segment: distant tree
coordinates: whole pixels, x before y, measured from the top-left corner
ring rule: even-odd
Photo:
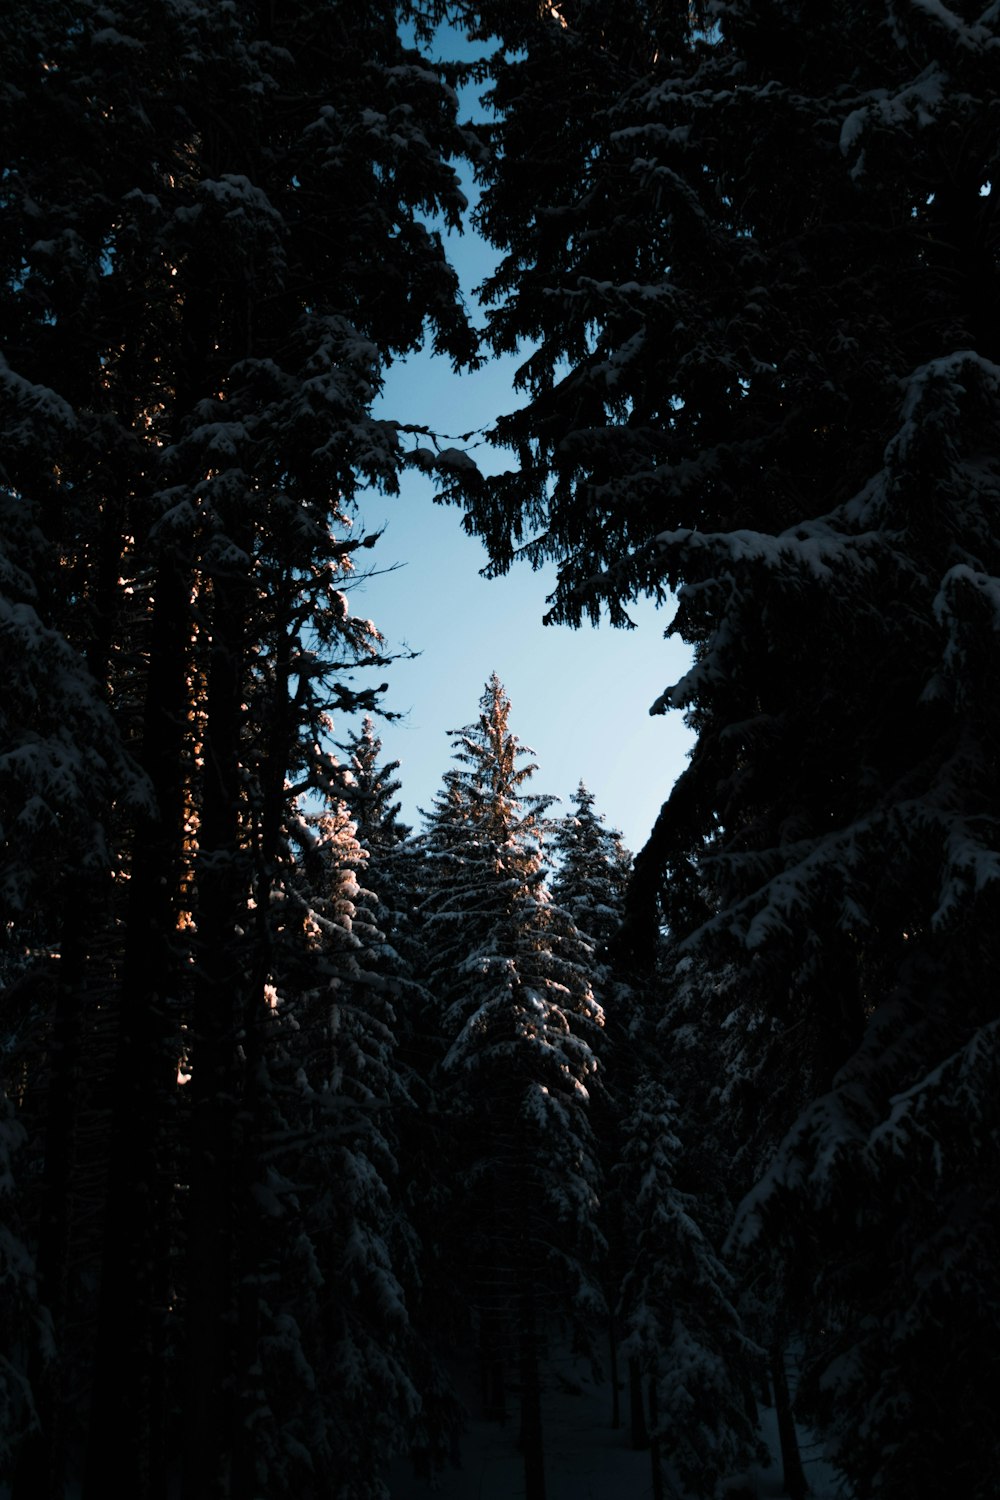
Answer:
[[[486,685],[477,721],[454,734],[456,765],[449,773],[421,843],[431,882],[422,907],[429,949],[428,985],[441,1009],[444,1051],[439,1088],[454,1135],[452,1166],[461,1161],[462,1201],[452,1203],[453,1246],[479,1323],[488,1410],[502,1411],[504,1364],[515,1354],[519,1364],[527,1493],[535,1500],[544,1493],[539,1381],[539,1348],[544,1322],[554,1317],[583,1330],[603,1305],[592,1271],[601,1241],[596,1221],[598,1173],[587,1107],[597,1065],[593,1049],[603,1019],[589,983],[589,950],[566,912],[550,903],[541,860],[542,815],[549,799],[525,793],[524,786],[535,769],[509,725],[510,703],[495,673]]]
[[[557,858],[557,865],[551,881],[552,894],[555,901],[569,912],[579,930],[600,950],[621,925],[623,902],[631,868],[631,856],[624,846],[620,832],[604,827],[605,819],[594,811],[595,797],[581,780],[572,798],[573,811],[553,820],[549,837],[550,845]]]
[[[709,8],[569,4],[476,7],[475,24],[502,39],[493,64],[497,151],[488,166],[479,222],[503,255],[488,290],[495,348],[533,341],[520,376],[526,400],[494,428],[519,459],[508,473],[454,480],[500,571],[520,552],[560,564],[552,615],[572,621],[606,607],[620,620],[636,593],[677,591],[676,629],[694,647],[694,666],[656,705],[686,709],[699,741],[636,864],[621,949],[627,962],[652,961],[661,914],[701,979],[706,1017],[742,1038],[741,1090],[755,1101],[756,1180],[736,1237],[807,1339],[802,1400],[826,1428],[832,1455],[858,1494],[894,1497],[957,1483],[971,1496],[991,1493],[999,1455],[984,1396],[996,1383],[1000,1298],[989,1252],[1000,1211],[990,1144],[995,1135],[1000,846],[994,670],[1000,575],[995,513],[1000,491],[999,117],[995,105],[996,11],[960,5],[784,6],[729,0]]]
[[[392,800],[401,788],[401,782],[393,776],[399,768],[399,761],[381,763],[382,742],[376,733],[373,718],[365,714],[360,731],[351,736],[344,746],[351,781],[347,793],[357,824],[358,837],[371,852],[379,851],[398,845],[411,830],[399,820],[401,802]]]
[[[412,1224],[409,1252],[400,1267],[411,1325],[407,1371],[420,1400],[409,1433],[414,1469],[426,1477],[453,1457],[455,1441],[465,1413],[445,1364],[454,1301],[440,1271],[449,1254],[439,1230],[447,1186],[439,1182],[439,1163],[447,1147],[434,1074],[440,1055],[440,1025],[433,996],[426,984],[427,952],[418,907],[422,895],[421,854],[409,828],[399,820],[397,762],[382,762],[382,744],[370,716],[365,716],[360,730],[345,743],[347,778],[343,797],[357,823],[358,840],[366,856],[363,875],[369,920],[378,928],[374,944],[366,945],[365,964],[382,986],[382,995],[395,1036],[398,1087],[393,1114],[399,1222]]]
[[[343,746],[346,756],[343,801],[356,825],[358,841],[365,854],[364,876],[373,922],[380,932],[377,948],[370,951],[368,961],[385,979],[396,1014],[398,1034],[406,1047],[428,1001],[419,977],[420,943],[412,911],[415,899],[412,887],[414,877],[409,840],[411,829],[399,819],[401,803],[394,799],[402,784],[394,777],[400,762],[382,763],[382,744],[370,715],[365,715],[360,729]]]
[[[416,942],[410,917],[411,898],[406,842],[412,830],[399,820],[400,802],[392,800],[402,784],[393,777],[399,762],[381,763],[382,744],[370,715],[365,714],[360,730],[351,735],[343,747],[346,756],[342,798],[354,823],[359,847],[363,851],[365,898],[370,904],[370,924],[379,931],[377,941],[369,950],[367,961],[382,977],[404,1033],[410,1028],[412,1013],[423,1005],[423,994],[415,969]]]

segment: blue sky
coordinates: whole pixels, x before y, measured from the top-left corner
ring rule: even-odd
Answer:
[[[458,509],[434,504],[430,482],[418,473],[406,473],[399,497],[368,496],[361,515],[366,529],[387,528],[372,557],[377,570],[402,565],[353,588],[350,601],[354,614],[371,617],[391,648],[406,646],[421,653],[417,660],[393,665],[385,705],[406,717],[379,727],[387,758],[400,760],[404,817],[419,824],[418,807],[428,808],[451,757],[448,731],[474,721],[486,679],[496,670],[512,702],[511,728],[535,753],[539,768],[531,789],[567,800],[581,778],[588,784],[609,824],[620,829],[632,850],[642,847],[661,804],[684,765],[692,737],[679,713],[650,717],[649,706],[687,667],[690,651],[680,642],[663,638],[673,610],[642,603],[631,611],[638,629],[544,627],[541,622],[555,573],[517,565],[504,579],[484,580],[479,573],[488,560],[482,545],[464,534]],[[391,367],[377,413],[453,435],[480,428],[520,402],[511,387],[518,360],[499,359],[472,375],[453,375],[447,360],[421,354]],[[473,291],[494,266],[492,249],[469,230],[446,241],[475,321],[482,322]],[[498,450],[479,448],[476,459],[494,469],[509,461]]]

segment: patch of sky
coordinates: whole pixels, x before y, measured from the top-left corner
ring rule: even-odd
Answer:
[[[385,705],[404,717],[380,726],[385,758],[400,760],[404,818],[419,824],[417,808],[430,806],[450,758],[449,731],[473,721],[486,678],[495,669],[512,700],[515,731],[533,748],[540,768],[534,784],[568,802],[581,778],[594,792],[598,808],[634,850],[642,846],[694,739],[678,713],[652,719],[649,706],[691,665],[688,647],[663,635],[674,610],[643,601],[629,609],[636,631],[542,626],[556,571],[516,565],[509,575],[487,581],[481,575],[489,560],[480,542],[466,533],[457,510],[435,504],[430,479],[413,470],[404,473],[398,498],[368,493],[362,504],[362,521],[368,532],[385,528],[375,570],[352,588],[352,610],[373,618],[391,650],[410,649],[420,655],[394,664]],[[463,444],[487,473],[512,467],[511,457],[486,443],[483,434],[496,417],[522,403],[513,381],[524,354],[495,358],[477,372],[454,375],[447,359],[424,353],[393,363],[375,408],[376,416],[430,428],[444,444],[473,433]],[[447,242],[466,299],[475,315],[475,290],[495,269],[497,253],[469,227]],[[430,46],[430,56],[475,61],[491,50],[444,28]],[[459,90],[462,118],[484,118],[477,83]],[[468,168],[458,163],[463,189],[473,204],[478,196]],[[351,725],[337,723],[337,739],[345,739]]]

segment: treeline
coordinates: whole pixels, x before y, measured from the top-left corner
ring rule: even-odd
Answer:
[[[395,1444],[438,1456],[455,1416],[438,1364],[461,1275],[482,1349],[518,1353],[522,1392],[533,1391],[533,1328],[558,1317],[583,1330],[614,1312],[661,1459],[708,1494],[745,1455],[761,1348],[800,1344],[799,1403],[857,1496],[891,1500],[920,1491],[992,1497],[998,1460],[992,1405],[1000,1320],[997,1071],[1000,858],[997,507],[1000,500],[1000,127],[995,6],[718,0],[707,6],[591,0],[394,4],[14,0],[0,15],[0,547],[2,1026],[0,1440],[17,1499],[72,1494],[369,1497]],[[344,714],[376,709],[392,653],[344,595],[372,539],[355,525],[361,488],[395,490],[407,464],[435,473],[500,572],[518,556],[559,565],[552,618],[627,617],[631,599],[673,593],[694,666],[656,705],[687,712],[697,745],[600,933],[564,858],[548,893],[514,742],[496,738],[503,696],[493,683],[416,845],[349,796],[332,738]],[[483,476],[469,455],[371,411],[387,365],[425,343],[461,368],[522,347],[521,405],[488,430],[512,466]],[[478,226],[500,253],[483,331],[472,329],[438,230],[463,222],[456,159],[479,176]],[[490,52],[472,69],[430,62],[432,25],[445,16]],[[474,73],[488,91],[489,124],[462,125],[454,86]],[[436,1165],[453,1140],[466,1206]]]
[[[5,994],[23,1024],[9,1039],[5,1174],[10,1302],[4,1371],[6,1471],[13,1495],[63,1494],[113,1465],[150,1493],[383,1496],[390,1459],[404,1456],[421,1477],[455,1461],[468,1414],[454,1381],[481,1389],[472,1414],[518,1423],[529,1500],[544,1500],[546,1476],[542,1398],[553,1358],[570,1349],[606,1381],[608,1420],[651,1453],[654,1494],[680,1479],[687,1493],[707,1495],[758,1454],[755,1393],[768,1390],[767,1353],[744,1330],[736,1285],[716,1249],[730,1210],[718,1128],[709,1146],[707,1043],[683,1014],[676,1094],[663,1082],[675,1024],[658,990],[613,972],[608,944],[620,927],[632,860],[581,782],[566,814],[526,787],[536,768],[509,725],[510,703],[494,674],[472,723],[453,734],[454,759],[419,833],[400,823],[399,785],[369,716],[326,766],[338,793],[296,802],[261,925],[269,955],[251,1024],[245,1011],[227,1039],[234,1053],[227,1116],[225,1206],[194,1196],[190,1161],[207,1146],[192,1084],[201,1057],[189,1015],[194,978],[162,996],[163,1076],[155,1168],[135,1189],[156,1194],[160,1211],[134,1293],[149,1339],[113,1377],[118,1397],[115,1460],[93,1448],[109,1373],[100,1361],[112,1297],[102,1288],[116,1159],[112,994],[74,995],[73,1031],[59,1034],[42,1007],[64,955],[33,948],[12,922],[4,964]],[[201,1218],[227,1237],[210,1296]],[[206,1476],[201,1423],[209,1395],[217,1469]],[[749,1300],[749,1323],[770,1327],[773,1309]],[[211,1359],[216,1385],[207,1393],[192,1358]],[[50,1243],[47,1215],[59,1212],[61,1239]]]

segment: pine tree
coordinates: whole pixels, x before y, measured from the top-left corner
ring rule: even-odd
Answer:
[[[631,856],[624,847],[620,832],[604,827],[604,819],[594,811],[595,798],[581,780],[572,800],[575,811],[553,821],[550,838],[551,845],[559,863],[552,879],[552,894],[555,901],[569,912],[578,928],[598,950],[604,947],[620,925],[624,898],[630,872]]]
[[[357,822],[359,841],[366,855],[365,884],[376,889],[370,916],[378,930],[376,945],[367,949],[365,963],[378,978],[396,1037],[397,1096],[394,1117],[400,1223],[413,1225],[409,1251],[399,1269],[413,1334],[408,1346],[408,1373],[420,1402],[409,1434],[413,1470],[426,1478],[451,1459],[466,1415],[445,1365],[453,1302],[439,1272],[446,1249],[441,1242],[439,1215],[447,1190],[436,1185],[442,1153],[447,1151],[438,1102],[435,1066],[439,1051],[434,998],[424,981],[428,960],[417,907],[421,896],[421,855],[410,829],[399,820],[397,762],[382,763],[382,745],[370,716],[365,716],[361,728],[345,744],[348,774],[343,796]]]
[[[393,775],[399,768],[399,761],[380,763],[382,744],[374,729],[374,722],[370,715],[364,715],[360,733],[353,734],[344,747],[351,776],[349,795],[358,827],[358,836],[370,852],[392,848],[406,838],[410,830],[398,818],[402,803],[392,800],[402,785]]]
[[[752,1350],[742,1332],[734,1303],[734,1280],[715,1251],[702,1223],[697,1195],[680,1187],[677,1174],[686,1154],[678,1135],[678,1104],[662,1085],[647,1074],[632,1090],[631,1107],[621,1125],[621,1161],[617,1170],[618,1187],[627,1206],[626,1240],[633,1248],[632,1264],[622,1286],[620,1316],[626,1335],[622,1351],[638,1362],[648,1384],[654,1492],[663,1493],[663,1464],[675,1473],[686,1493],[714,1496],[720,1481],[737,1472],[756,1451],[754,1426],[745,1406],[744,1391]]]
[[[761,1176],[741,1216],[738,1242],[780,1281],[780,1300],[808,1337],[804,1391],[856,1493],[894,1496],[953,1485],[956,1445],[968,1494],[989,1494],[998,1452],[980,1395],[994,1385],[1000,1295],[987,1253],[999,1211],[987,1144],[995,1130],[997,905],[1000,882],[993,665],[1000,564],[993,519],[1000,483],[996,433],[1000,410],[995,12],[962,6],[765,6],[734,0],[704,9],[628,7],[628,17],[583,0],[551,7],[481,7],[479,28],[500,34],[493,99],[501,113],[480,221],[504,255],[490,290],[495,347],[536,341],[521,373],[528,400],[497,423],[496,438],[519,453],[516,471],[464,485],[470,518],[502,570],[518,549],[561,565],[552,614],[571,621],[606,606],[620,620],[636,591],[678,591],[676,628],[695,649],[694,667],[656,706],[686,709],[699,742],[635,866],[623,951],[652,960],[662,894],[674,938],[698,965],[707,1011],[743,1035],[741,1076],[761,1105],[754,1129]]]
[[[282,886],[270,998],[273,1038],[261,1072],[262,1149],[255,1155],[253,1192],[266,1211],[261,1247],[253,1267],[254,1293],[259,1299],[260,1337],[251,1421],[257,1440],[258,1483],[271,1492],[317,1495],[333,1492],[361,1500],[383,1495],[387,1460],[423,1439],[421,1397],[414,1378],[423,1365],[408,1307],[408,1285],[416,1281],[414,1237],[402,1209],[398,1162],[400,1128],[409,1104],[394,1035],[394,985],[381,971],[384,939],[374,920],[377,900],[366,887],[366,855],[345,802],[333,800],[324,814],[307,816],[300,831],[301,846]]]
[[[509,729],[510,704],[495,673],[485,687],[478,721],[454,733],[456,761],[435,804],[422,844],[430,888],[422,906],[430,960],[427,982],[440,1006],[443,1048],[440,1090],[461,1165],[462,1200],[452,1205],[453,1247],[479,1326],[487,1411],[503,1411],[505,1366],[516,1354],[520,1370],[527,1493],[538,1498],[544,1491],[539,1385],[539,1347],[545,1323],[554,1317],[584,1330],[603,1304],[592,1273],[601,1238],[596,1224],[598,1174],[587,1108],[597,1066],[593,1049],[603,1019],[588,982],[589,950],[566,913],[552,904],[544,887],[541,857],[542,816],[549,799],[524,792],[535,765],[521,763],[527,753]]]
[[[370,715],[364,715],[360,731],[352,735],[343,747],[346,757],[343,797],[356,824],[358,840],[366,855],[366,882],[374,890],[367,892],[372,904],[372,921],[381,934],[377,948],[370,953],[368,961],[382,975],[392,997],[398,1034],[405,1050],[409,1048],[428,998],[418,978],[419,944],[412,922],[408,839],[412,830],[399,820],[400,802],[394,799],[402,784],[394,777],[400,762],[381,762],[382,744]]]

